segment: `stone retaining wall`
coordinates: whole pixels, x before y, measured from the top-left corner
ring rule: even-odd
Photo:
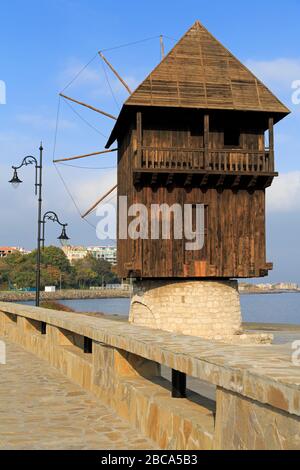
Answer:
[[[130,298],[130,292],[120,289],[87,290],[71,289],[64,289],[62,290],[58,290],[55,292],[41,292],[41,300],[71,300],[90,299],[113,298]],[[19,302],[26,301],[35,300],[35,292],[4,291],[0,291],[0,301],[7,302]]]

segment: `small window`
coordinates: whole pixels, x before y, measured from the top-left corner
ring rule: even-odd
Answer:
[[[224,134],[224,146],[227,147],[239,147],[240,145],[240,131],[237,129],[225,129]]]

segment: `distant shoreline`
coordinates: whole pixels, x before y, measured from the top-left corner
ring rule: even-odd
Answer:
[[[270,289],[272,290],[245,290],[239,291],[240,295],[258,295],[262,294],[266,295],[273,294],[290,294],[299,293],[300,295],[300,291],[299,289],[297,290],[274,290]]]
[[[130,298],[130,292],[122,289],[84,290],[69,289],[64,290],[58,290],[55,292],[41,292],[41,300],[80,300],[93,299],[126,298]],[[6,291],[0,291],[0,301],[9,302],[18,302],[35,300],[35,292]]]
[[[58,290],[55,292],[41,292],[41,300],[78,300],[120,298],[130,298],[130,292],[122,289],[85,290],[75,289],[67,289],[63,290]],[[18,302],[35,300],[35,292],[11,291],[0,291],[0,301],[9,302]],[[273,289],[267,290],[246,290],[244,289],[239,291],[240,295],[259,295],[282,294],[289,294],[300,293],[300,290],[277,290]]]
[[[243,322],[243,328],[246,330],[262,331],[271,332],[300,332],[300,326],[299,324],[277,323],[268,323],[248,322]]]

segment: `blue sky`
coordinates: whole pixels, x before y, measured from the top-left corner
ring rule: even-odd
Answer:
[[[268,193],[268,260],[274,261],[275,268],[269,279],[300,282],[299,262],[300,258],[299,237],[300,233],[300,171],[299,164],[300,142],[299,138],[300,106],[292,104],[292,82],[300,79],[299,25],[300,9],[299,0],[253,2],[184,0],[146,1],[44,0],[36,1],[2,0],[0,8],[0,80],[5,81],[7,89],[7,105],[0,105],[0,177],[1,221],[0,244],[18,245],[33,248],[35,238],[35,209],[32,191],[33,171],[27,167],[22,173],[23,185],[16,193],[8,185],[11,164],[16,163],[26,154],[36,154],[41,138],[45,148],[45,210],[54,210],[69,223],[73,244],[98,244],[94,228],[81,220],[52,164],[58,94],[90,59],[95,58],[81,75],[64,92],[116,114],[127,94],[106,68],[109,82],[114,92],[112,97],[100,59],[94,56],[97,51],[148,38],[154,38],[138,44],[106,51],[106,55],[133,89],[160,59],[159,34],[166,35],[165,46],[168,51],[197,18],[241,60],[253,70],[284,102],[292,110],[292,114],[276,127],[276,166],[281,175]],[[74,155],[102,149],[110,129],[113,122],[90,111],[75,107],[80,114],[81,119],[65,103],[61,102],[55,157]],[[86,168],[58,167],[81,212],[115,182],[115,155],[83,160],[78,165]],[[56,227],[49,224],[47,231],[48,242],[55,242]],[[98,220],[93,216],[89,220],[94,225]],[[88,120],[88,126],[81,118]]]

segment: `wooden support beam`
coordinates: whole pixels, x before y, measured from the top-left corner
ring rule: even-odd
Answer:
[[[160,35],[160,42],[161,56],[161,60],[163,60],[165,56],[165,52],[163,39],[163,35]]]
[[[209,162],[209,133],[210,129],[209,114],[205,114],[204,117],[204,168],[206,169]]]
[[[118,73],[114,68],[111,63],[107,60],[101,51],[99,53],[100,56],[108,66],[115,75],[123,85],[131,96],[132,92],[128,85],[127,84]]]
[[[258,176],[253,176],[248,184],[248,192],[251,194],[253,194],[256,188],[258,179]]]
[[[116,189],[118,185],[116,185],[113,187],[98,200],[80,217],[84,218],[92,212],[100,203]]]
[[[210,175],[206,174],[205,175],[204,174],[200,183],[200,187],[206,186],[208,184],[209,176]]]
[[[57,163],[74,160],[80,159],[88,157],[93,156],[104,154],[117,151],[119,149],[117,148],[113,149],[105,150],[88,154],[87,154],[76,156],[60,159],[54,160],[53,163]]]
[[[273,172],[275,167],[274,160],[274,118],[272,117],[270,118],[269,119],[269,163],[269,167],[268,171]]]
[[[137,164],[139,168],[142,168],[142,114],[141,112],[137,112],[136,115],[136,128],[137,148]]]
[[[226,175],[221,175],[218,180],[216,186],[218,187],[222,187],[224,184],[226,177]]]
[[[220,175],[216,184],[216,188],[218,193],[222,193],[224,190],[224,184],[226,177],[226,175]]]
[[[185,179],[184,186],[185,187],[191,186],[193,177],[193,174],[188,174],[190,175],[187,175]]]
[[[166,186],[172,186],[174,182],[174,173],[171,173],[169,174],[168,175],[166,183]]]
[[[269,270],[273,270],[274,266],[272,262],[267,262],[265,265],[265,269],[269,271]]]
[[[118,118],[106,112],[92,106],[85,103],[72,98],[61,93],[58,95],[70,101],[75,103],[92,110],[98,113],[110,118],[114,120],[118,120],[116,119]]]
[[[241,176],[235,176],[231,186],[231,190],[232,188],[233,193],[237,194],[240,188],[241,182],[241,178],[242,180]]]
[[[258,176],[253,176],[250,181],[248,185],[248,189],[249,187],[250,189],[254,187],[255,187],[256,183],[257,185]]]
[[[157,184],[158,180],[158,175],[157,173],[153,173],[151,179],[151,186],[155,186]]]
[[[134,185],[139,185],[141,181],[142,174],[139,172],[135,172],[134,175]]]
[[[264,188],[270,187],[271,186],[274,179],[274,176],[271,176],[267,178],[264,184]]]
[[[232,182],[232,187],[235,188],[239,186],[241,181],[241,176],[236,176],[234,179],[233,184]]]

